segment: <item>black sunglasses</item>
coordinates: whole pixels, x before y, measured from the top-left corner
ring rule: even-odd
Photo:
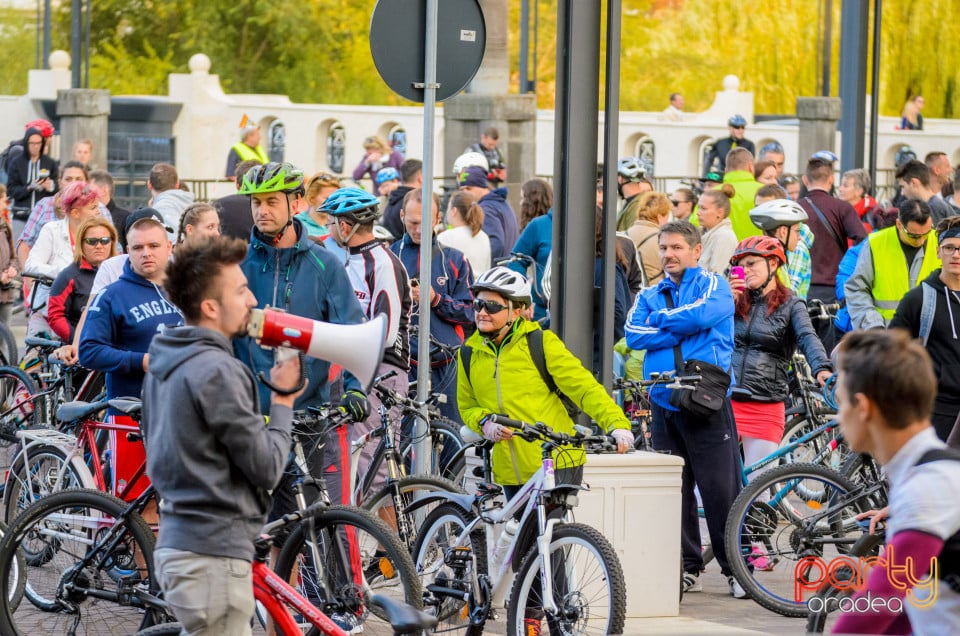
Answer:
[[[670,203],[675,207],[683,203],[691,203],[691,201],[681,200],[670,199]]]
[[[100,238],[84,238],[83,241],[85,245],[91,246],[95,246],[100,245],[105,246],[109,245],[113,240],[109,237],[102,237]]]
[[[491,315],[496,314],[508,308],[507,306],[493,301],[479,299],[475,299],[473,304],[475,311],[479,312],[482,310]]]

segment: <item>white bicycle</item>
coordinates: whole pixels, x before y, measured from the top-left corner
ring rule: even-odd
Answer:
[[[585,445],[612,445],[610,438],[579,429],[575,436],[555,432],[542,423],[531,424],[495,415],[495,422],[516,429],[515,436],[532,442],[541,441],[542,466],[505,506],[498,499],[503,489],[491,482],[489,443],[484,448],[485,481],[479,484],[476,495],[436,493],[414,503],[412,507],[443,500],[424,520],[414,546],[414,558],[426,592],[425,609],[436,614],[439,623],[434,633],[482,634],[485,621],[497,610],[507,607],[508,635],[519,636],[530,622],[546,623],[550,634],[622,634],[625,614],[625,584],[619,560],[607,539],[597,530],[584,524],[571,522],[570,510],[577,505],[578,485],[555,483],[554,453],[578,452]],[[460,429],[465,442],[480,444],[481,438],[467,429]]]

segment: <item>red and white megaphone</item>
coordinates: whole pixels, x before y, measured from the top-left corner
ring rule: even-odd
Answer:
[[[342,366],[358,379],[366,391],[374,378],[382,357],[388,324],[387,316],[380,314],[368,322],[352,325],[344,325],[312,320],[267,307],[266,309],[253,309],[247,333],[263,347],[285,347],[298,350],[311,357],[326,360]]]

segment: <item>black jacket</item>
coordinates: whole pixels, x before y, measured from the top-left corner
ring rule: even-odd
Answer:
[[[227,236],[240,239],[249,242],[252,228],[254,224],[252,213],[250,196],[237,193],[217,199],[213,203],[220,216],[221,234]]]
[[[930,334],[926,344],[926,348],[933,362],[935,372],[938,379],[938,391],[934,409],[936,413],[950,413],[956,415],[960,401],[960,297],[960,292],[956,293],[949,291],[939,277],[942,270],[936,269],[922,283],[932,287],[936,292],[936,305]],[[919,337],[923,290],[921,284],[911,290],[902,298],[888,328],[903,328],[909,331],[914,338]]]
[[[382,223],[383,227],[390,231],[395,240],[399,240],[405,235],[405,229],[400,214],[403,200],[407,193],[414,189],[409,186],[401,185],[392,191],[384,208],[382,218]]]
[[[23,144],[24,151],[13,161],[9,170],[8,185],[8,194],[13,200],[13,207],[32,209],[38,200],[56,194],[58,187],[58,163],[44,153],[49,140],[45,139],[39,159],[39,169],[49,170],[49,176],[55,186],[51,192],[44,189],[34,190],[29,187],[32,181],[29,174],[29,163],[28,140],[30,136],[41,134],[39,130],[34,128],[28,128],[25,133]]]
[[[734,142],[739,147],[747,148],[752,154],[756,155],[755,146],[753,142],[747,139],[735,140],[729,136],[718,140],[713,144],[704,161],[703,174],[705,177],[711,171],[715,162],[717,163],[717,172],[722,176],[725,171],[726,156],[734,147]]]
[[[734,391],[733,396],[760,402],[780,402],[786,399],[788,391],[788,369],[792,356],[798,347],[802,351],[815,374],[822,370],[833,370],[828,357],[812,326],[804,300],[792,295],[768,317],[766,298],[761,298],[751,308],[745,320],[735,315],[734,328],[734,350],[732,358],[732,370],[737,387],[749,392],[748,399],[742,392]]]

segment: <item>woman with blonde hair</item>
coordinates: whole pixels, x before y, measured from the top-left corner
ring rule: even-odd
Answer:
[[[391,149],[387,142],[377,136],[370,136],[365,139],[363,143],[365,154],[353,172],[353,179],[358,182],[368,175],[372,183],[374,196],[380,196],[379,188],[376,182],[377,173],[383,168],[392,167],[399,171],[404,159],[401,153]]]
[[[903,130],[923,130],[923,118],[921,111],[925,102],[922,96],[918,95],[911,98],[906,102],[902,111],[900,128]]]
[[[321,243],[330,233],[327,223],[328,215],[320,209],[330,195],[341,187],[340,177],[324,172],[319,172],[310,177],[306,182],[304,198],[307,204],[307,210],[295,216],[302,222],[307,230],[309,238]]]
[[[484,212],[470,193],[459,191],[454,193],[450,200],[446,214],[447,222],[451,228],[437,234],[437,240],[442,246],[456,249],[463,252],[473,271],[475,277],[490,269],[491,264],[491,249],[488,235],[482,230]]]
[[[103,217],[95,216],[83,222],[78,229],[75,242],[73,262],[58,274],[51,288],[48,304],[48,323],[56,335],[65,343],[72,342],[77,325],[87,304],[95,276],[100,265],[103,261],[116,255],[118,235],[112,224]]]
[[[702,251],[699,263],[700,267],[718,274],[724,274],[729,266],[730,259],[737,247],[738,241],[730,220],[731,201],[735,195],[734,187],[726,182],[718,189],[705,191],[700,197],[698,211],[699,222],[704,231],[702,243]]]
[[[657,237],[660,226],[669,221],[671,210],[671,202],[665,194],[656,192],[646,192],[639,195],[637,215],[637,220],[626,232],[633,242],[644,273],[645,282],[644,287],[648,287],[656,284],[662,279],[664,275],[659,256],[659,247]]]

